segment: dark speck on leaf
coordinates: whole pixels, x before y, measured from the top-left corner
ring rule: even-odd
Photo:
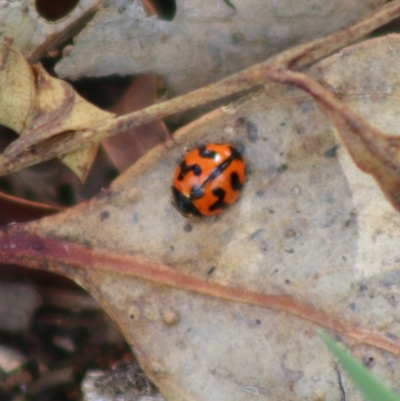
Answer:
[[[284,232],[286,233],[284,234],[285,238],[294,238],[296,235],[296,231],[290,228]]]
[[[45,243],[41,241],[36,241],[34,240],[29,243],[29,248],[33,249],[35,251],[43,251],[45,248]]]
[[[224,3],[228,6],[234,10],[236,10],[236,8],[233,3],[229,0],[224,0]]]
[[[246,130],[247,138],[248,138],[250,142],[257,142],[259,138],[257,125],[250,121],[247,121],[246,124]]]
[[[368,290],[368,286],[364,284],[361,284],[359,287],[359,291],[360,293],[364,292]]]
[[[337,156],[337,151],[340,147],[339,145],[335,145],[324,153],[324,156],[327,158],[336,158]]]
[[[265,229],[261,228],[262,229],[259,229],[255,231],[251,234],[249,235],[249,239],[252,240],[253,240],[260,236],[264,231],[265,233]]]
[[[288,165],[284,164],[283,164],[279,166],[277,170],[278,173],[283,173],[287,171],[288,169]]]
[[[246,118],[240,117],[235,120],[235,125],[238,126],[243,126],[246,120],[244,119]]]
[[[387,334],[386,332],[386,337],[393,340],[398,341],[399,337],[394,334],[388,332]]]
[[[353,219],[350,219],[346,221],[345,222],[344,224],[345,228],[351,228],[355,227],[356,223],[357,222]]]
[[[215,265],[213,266],[208,270],[207,274],[210,275],[216,270],[216,266]]]
[[[102,221],[103,221],[108,218],[110,217],[110,212],[105,210],[106,211],[102,211],[100,215],[101,222]]]
[[[184,231],[188,233],[189,233],[191,232],[193,228],[191,224],[185,224],[184,227]]]
[[[305,114],[309,112],[311,107],[311,104],[309,103],[304,103],[304,102],[299,104],[300,111]]]

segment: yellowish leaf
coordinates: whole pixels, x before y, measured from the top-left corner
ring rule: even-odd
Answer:
[[[69,83],[65,81],[50,76],[39,63],[31,67],[22,56],[12,45],[12,41],[6,38],[2,44],[0,57],[2,61],[0,72],[1,81],[0,102],[0,122],[20,134],[20,139],[16,140],[7,148],[2,156],[5,160],[18,165],[24,165],[24,158],[31,153],[40,153],[40,149],[46,148],[62,141],[73,133],[112,119],[116,115],[102,110],[91,104],[78,95]],[[79,149],[69,152],[61,153],[61,159],[68,166],[84,181],[92,164],[98,148],[98,143],[94,142],[87,144],[82,139],[82,145]]]

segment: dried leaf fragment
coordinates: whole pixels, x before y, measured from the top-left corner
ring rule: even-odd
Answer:
[[[50,76],[39,63],[31,67],[19,52],[12,45],[12,40],[5,38],[1,48],[1,64],[0,77],[1,81],[0,102],[0,123],[14,130],[20,134],[20,138],[12,143],[0,157],[0,169],[6,169],[13,165],[15,170],[20,166],[25,166],[25,157],[32,153],[39,154],[46,148],[62,141],[70,136],[76,131],[82,130],[113,118],[114,114],[101,110],[80,97],[67,82]],[[74,171],[82,181],[84,181],[92,164],[98,148],[98,143],[85,144],[83,139],[81,148],[61,155],[63,162]]]
[[[10,1],[1,1],[0,9],[1,33],[5,36],[13,38],[14,42],[23,55],[33,62],[39,59],[47,51],[56,48],[58,44],[70,37],[74,31],[85,22],[90,15],[100,8],[104,0],[79,0],[79,3],[66,15],[62,18],[56,21],[49,21],[40,15],[36,0],[30,0]]]
[[[35,80],[33,71],[20,52],[17,51],[12,45],[13,41],[9,38],[5,38],[0,45],[0,82],[1,86],[0,97],[0,123],[10,128],[19,133],[23,130],[29,120],[31,120],[34,112],[33,107],[35,96]]]
[[[389,201],[396,210],[400,212],[400,135],[391,135],[375,127],[359,114],[353,110],[328,89],[304,74],[286,70],[270,70],[269,74],[272,79],[283,83],[295,85],[310,94],[316,101],[330,121],[335,125],[356,165],[363,171],[373,176]],[[397,45],[397,39],[392,45]]]
[[[92,23],[86,26],[79,35],[74,38],[74,48],[62,58],[56,69],[61,77],[75,79],[84,76],[104,76],[112,74],[142,74],[150,71],[164,78],[169,91],[176,95],[207,85],[259,62],[291,46],[320,37],[339,29],[384,4],[383,0],[333,0],[329,2],[322,2],[318,0],[243,0],[212,2],[206,2],[199,0],[177,0],[176,5],[176,17],[171,21],[165,21],[146,15],[140,0],[127,5],[122,2],[106,3],[104,8],[96,15]],[[104,51],[97,50],[100,45]],[[180,57],[170,57],[176,54]],[[118,63],[111,62],[118,59]]]

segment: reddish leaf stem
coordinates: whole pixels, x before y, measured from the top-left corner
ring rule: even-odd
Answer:
[[[13,263],[37,269],[48,270],[71,277],[81,283],[82,270],[92,270],[102,272],[118,273],[140,279],[148,280],[162,286],[169,286],[217,298],[250,304],[288,313],[294,315],[341,334],[359,342],[373,346],[400,356],[400,342],[387,338],[383,335],[369,331],[353,325],[304,303],[299,302],[288,296],[276,295],[256,292],[240,288],[231,287],[199,278],[186,275],[166,265],[136,256],[120,255],[111,252],[95,249],[90,249],[85,247],[51,239],[43,238],[23,232],[18,225],[11,227],[8,233],[0,233],[0,263]]]

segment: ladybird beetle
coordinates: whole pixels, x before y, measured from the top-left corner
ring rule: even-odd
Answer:
[[[184,158],[176,170],[172,188],[174,203],[178,210],[185,216],[212,216],[220,213],[227,207],[236,202],[240,196],[242,188],[246,180],[246,163],[240,152],[236,148],[229,144],[219,144],[211,143],[190,151]]]

